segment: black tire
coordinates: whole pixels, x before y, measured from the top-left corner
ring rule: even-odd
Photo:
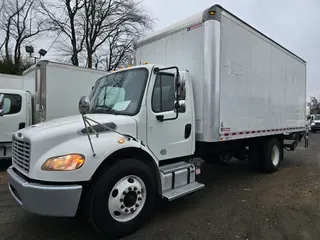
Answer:
[[[279,168],[280,164],[283,159],[283,145],[279,140],[279,139],[274,137],[272,138],[265,139],[265,140],[263,148],[263,153],[261,157],[261,162],[262,170],[267,173],[272,173],[276,172]],[[277,163],[275,165],[272,160],[272,156],[273,148],[277,148],[279,152],[278,159]]]
[[[149,216],[151,216],[152,211],[157,195],[157,188],[155,176],[149,166],[138,160],[134,159],[122,159],[124,160],[119,160],[114,164],[104,170],[91,185],[86,198],[86,214],[89,221],[97,231],[101,233],[104,236],[113,238],[126,236],[133,232],[141,226],[142,226]],[[122,222],[115,220],[109,212],[108,200],[111,192],[116,183],[124,177],[129,176],[130,175],[134,175],[142,179],[145,185],[147,193],[145,203],[139,214],[131,220],[126,222]]]

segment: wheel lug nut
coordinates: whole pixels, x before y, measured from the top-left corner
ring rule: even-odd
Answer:
[[[128,209],[125,209],[126,214],[128,211]]]
[[[139,204],[135,204],[135,207],[139,207]]]
[[[138,200],[141,201],[142,200],[139,196]]]
[[[124,191],[123,194],[124,196],[126,193],[126,191]]]
[[[121,209],[125,208],[124,207],[124,205],[121,205]]]
[[[134,191],[138,190],[137,189],[137,187],[134,187]]]
[[[127,189],[130,191],[132,191],[132,188],[130,187]]]
[[[139,191],[136,193],[141,194],[141,192]]]
[[[134,212],[134,209],[132,207],[130,211],[133,212]]]
[[[125,201],[121,198],[120,201],[121,202]]]

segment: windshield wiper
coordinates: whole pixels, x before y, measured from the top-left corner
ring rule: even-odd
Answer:
[[[111,112],[112,114],[117,115],[118,115],[118,112],[113,109],[112,107],[104,105],[101,106],[101,105],[95,107],[98,108],[102,108],[107,110]],[[94,109],[95,111],[99,111],[100,110]]]

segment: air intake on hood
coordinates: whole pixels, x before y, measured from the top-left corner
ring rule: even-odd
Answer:
[[[98,133],[108,132],[112,130],[103,127],[99,125],[93,125],[92,124],[92,128],[88,126],[89,134],[94,134],[94,132],[92,130],[93,127],[94,130]],[[112,123],[106,123],[101,125],[103,125],[114,130],[116,129],[116,125],[115,124],[111,122]],[[87,134],[87,132],[86,128],[85,128],[81,130],[82,135],[83,134]]]

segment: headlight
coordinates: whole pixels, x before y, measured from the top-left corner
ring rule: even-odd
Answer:
[[[70,155],[65,155],[51,158],[46,161],[42,166],[41,169],[47,171],[70,171],[75,170],[81,168],[85,161],[85,157],[83,155],[79,154],[68,154]]]

